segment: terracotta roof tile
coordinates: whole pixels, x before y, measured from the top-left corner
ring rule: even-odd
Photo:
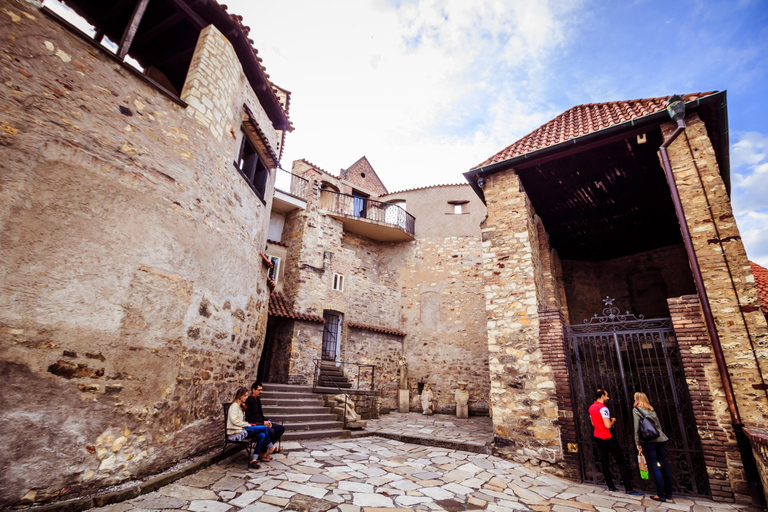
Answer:
[[[323,318],[316,315],[304,314],[293,311],[291,307],[287,304],[285,299],[280,292],[271,292],[269,300],[269,316],[288,318],[314,322],[324,323],[326,321]]]
[[[668,97],[662,97],[582,105],[576,106],[561,114],[478,165],[474,169],[489,165],[544,148],[609,127],[664,110]],[[686,102],[710,95],[714,92],[698,93],[682,95]]]
[[[430,185],[419,187],[412,188],[408,189],[404,189],[388,193],[380,197],[390,196],[401,193],[416,191],[434,188],[445,187],[466,186],[470,186],[466,183],[451,183],[447,184],[442,184]]]
[[[406,333],[398,330],[382,327],[378,327],[359,323],[351,322],[346,322],[346,325],[349,327],[387,334],[403,337],[407,334]]]
[[[759,298],[764,314],[768,314],[768,269],[750,261],[751,270],[754,276]]]

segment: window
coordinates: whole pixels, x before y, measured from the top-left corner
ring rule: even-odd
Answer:
[[[275,284],[277,284],[279,275],[280,257],[268,256],[270,260],[273,265],[269,270],[268,277],[273,280]]]
[[[267,179],[269,174],[269,171],[257,154],[255,147],[244,132],[242,132],[242,141],[238,159],[235,164],[240,173],[246,180],[252,189],[263,202],[265,202],[264,198]]]
[[[344,286],[344,275],[335,273],[333,275],[333,290],[339,291],[343,292]]]
[[[450,214],[459,215],[468,213],[467,207],[469,202],[465,200],[463,201],[449,201],[448,203],[452,208],[452,212],[448,213]]]

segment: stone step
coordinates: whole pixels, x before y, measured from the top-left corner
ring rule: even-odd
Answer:
[[[339,430],[328,430],[306,431],[286,431],[281,438],[283,440],[296,440],[309,439],[332,438],[346,438],[350,437],[350,431],[338,429]]]
[[[300,412],[287,414],[276,416],[273,419],[278,422],[287,424],[292,423],[322,422],[323,421],[336,421],[338,417],[334,414],[329,413],[327,414],[303,414]]]
[[[323,399],[319,397],[315,397],[306,399],[296,399],[290,398],[276,397],[274,398],[263,398],[261,400],[263,408],[275,406],[300,408],[301,407],[323,407],[325,404]]]
[[[332,388],[348,389],[351,388],[351,384],[346,381],[340,381],[336,380],[324,379],[321,377],[318,383],[321,387]]]
[[[330,413],[330,407],[304,407],[298,408],[294,407],[274,406],[263,407],[264,415],[267,416],[281,417],[292,414],[326,414]]]
[[[337,421],[322,421],[300,422],[288,422],[284,423],[285,431],[299,431],[322,430],[326,430],[341,429],[344,422],[336,420]]]
[[[274,391],[279,392],[284,392],[288,393],[292,392],[303,393],[312,393],[312,385],[297,385],[285,384],[267,383],[263,383],[263,388],[264,392],[270,392]]]
[[[294,392],[272,391],[264,391],[261,396],[262,400],[269,398],[270,399],[277,398],[300,399],[308,399],[317,398],[316,394],[312,392],[310,387],[310,391],[306,392]]]

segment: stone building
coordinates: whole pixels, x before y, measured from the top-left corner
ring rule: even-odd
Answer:
[[[412,408],[419,410],[418,396],[425,385],[430,385],[437,396],[439,412],[455,410],[453,394],[459,380],[470,381],[472,413],[487,414],[489,382],[480,250],[480,222],[485,216],[485,208],[468,185],[446,185],[389,193],[365,156],[336,176],[303,159],[296,162],[276,189],[267,252],[278,268],[260,374],[264,381],[310,385],[319,375],[320,364],[331,361],[344,371],[353,388],[370,389],[371,383],[381,397],[380,407],[385,413],[395,406],[398,383],[398,362],[403,356],[408,360]],[[287,194],[284,202],[279,201],[279,194]]]
[[[99,488],[164,469],[177,461],[221,442],[221,402],[229,401],[235,389],[253,377],[267,327],[268,267],[260,254],[266,247],[274,180],[286,131],[292,130],[288,115],[289,94],[271,83],[241,21],[215,2],[199,3],[192,9],[184,2],[107,2],[67,0],[66,5],[94,29],[86,34],[49,9],[31,1],[2,0],[0,103],[3,113],[0,131],[0,368],[3,378],[0,406],[0,507],[94,493]]]
[[[725,92],[685,95],[685,128],[668,150],[682,209],[708,297],[727,372],[718,370],[717,338],[709,335],[695,278],[658,151],[676,127],[665,110],[666,98],[584,105],[570,109],[464,174],[488,209],[482,227],[484,271],[491,386],[490,400],[497,448],[517,460],[552,466],[576,478],[598,482],[587,409],[598,386],[609,390],[618,433],[630,455],[632,393],[647,392],[672,440],[668,451],[680,491],[725,501],[744,500],[759,492],[749,446],[741,427],[764,427],[768,422],[768,331],[752,273],[730,206],[729,164]]]

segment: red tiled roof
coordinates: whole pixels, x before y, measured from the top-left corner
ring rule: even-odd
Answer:
[[[768,269],[750,261],[750,265],[758,292],[759,300],[761,304],[764,314],[768,314]]]
[[[271,292],[269,300],[269,307],[268,311],[270,316],[289,318],[307,321],[323,323],[326,321],[323,318],[316,315],[298,313],[292,310],[287,304],[283,295],[279,292]]]
[[[394,329],[372,326],[364,324],[351,322],[346,322],[347,326],[349,327],[387,334],[404,337],[407,333]]]
[[[506,160],[534,151],[538,150],[603,129],[625,122],[662,111],[666,108],[667,97],[663,97],[591,104],[576,106],[566,111],[478,165],[474,169]],[[717,91],[682,95],[686,102],[707,96]]]
[[[268,244],[271,244],[284,247],[288,247],[289,246],[285,243],[269,239],[267,241]]]
[[[466,183],[450,183],[448,184],[442,184],[430,185],[419,187],[412,188],[408,189],[404,189],[388,193],[380,197],[391,196],[397,194],[408,192],[416,191],[434,188],[444,187],[467,186],[470,184]]]

